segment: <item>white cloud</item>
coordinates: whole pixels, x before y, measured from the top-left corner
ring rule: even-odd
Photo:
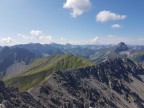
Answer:
[[[61,41],[65,41],[65,38],[63,37],[60,38]]]
[[[83,40],[72,40],[70,41],[67,42],[74,45],[83,45],[87,44],[87,41]]]
[[[38,30],[34,30],[30,31],[30,33],[32,35],[28,35],[18,34],[16,36],[8,37],[0,37],[0,45],[5,46],[10,46],[18,44],[21,44],[34,43],[49,44],[54,42],[52,38],[52,36],[45,35],[42,31]]]
[[[128,17],[126,16],[128,15],[119,15],[119,14],[108,11],[107,11],[103,10],[105,11],[100,11],[96,16],[96,21],[104,23],[102,22],[105,22],[115,20],[122,20]]]
[[[122,26],[118,24],[114,24],[110,27],[115,28],[121,28]]]
[[[48,36],[44,34],[41,30],[33,30],[31,31],[30,32],[30,33],[32,37],[29,38],[33,39],[31,38],[36,38],[35,41],[35,42],[44,44],[48,44],[53,42],[52,36]]]
[[[90,43],[93,44],[99,44],[97,43],[99,38],[100,37],[95,37],[92,39],[90,39]]]
[[[49,44],[53,42],[53,40],[51,36],[41,36],[38,41],[40,43],[45,44]]]
[[[38,39],[42,34],[43,36],[43,32],[39,30],[33,30],[29,32],[31,33],[30,34],[33,36],[37,37]]]
[[[68,40],[63,37],[61,37],[59,42],[57,43],[63,44],[67,44],[68,42]]]
[[[140,37],[142,38],[136,38],[138,37],[134,38],[125,36],[126,37],[112,35],[102,36],[97,36],[93,38],[89,39],[82,40],[74,39],[76,40],[66,39],[63,37],[62,37],[56,40],[55,39],[54,41],[52,36],[45,35],[43,32],[41,36],[40,34],[38,39],[36,36],[35,36],[19,34],[16,36],[8,37],[10,36],[4,37],[0,37],[0,45],[3,46],[10,46],[18,44],[22,44],[35,43],[48,44],[53,43],[66,44],[68,43],[78,45],[93,44],[100,45],[117,44],[122,41],[126,43],[126,44],[135,45],[144,45],[144,38]]]
[[[1,37],[0,40],[0,45],[5,46],[3,45],[7,46],[16,44],[16,41],[11,37]]]
[[[88,8],[89,10],[92,5],[91,1],[89,0],[67,0],[65,4],[64,2],[63,8],[68,9],[72,9],[71,15],[73,16],[71,17],[76,17],[82,14],[87,11],[88,11]]]

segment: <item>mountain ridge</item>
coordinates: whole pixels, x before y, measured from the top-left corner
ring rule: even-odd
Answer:
[[[56,55],[52,56],[41,58],[32,63],[28,69],[21,73],[9,78],[4,79],[5,84],[8,86],[12,86],[17,87],[22,91],[26,91],[32,87],[37,85],[45,81],[49,76],[50,75],[55,72],[60,70],[64,72],[64,71],[68,70],[77,69],[75,68],[85,67],[90,65],[94,65],[93,63],[84,59],[71,55]],[[23,86],[24,85],[26,86]]]
[[[144,76],[144,70],[143,68],[136,65],[135,63],[128,59],[116,59],[114,60],[108,60],[99,64],[99,65],[95,66],[91,66],[84,68],[77,69],[65,72],[57,72],[51,75],[49,79],[44,83],[40,86],[37,86],[33,88],[29,91],[30,94],[34,96],[36,100],[38,100],[43,104],[46,106],[51,106],[55,108],[60,107],[66,106],[69,107],[82,107],[86,108],[91,107],[95,107],[124,108],[143,108],[144,106],[144,97],[142,94],[144,83],[144,79],[140,76]],[[140,85],[139,89],[135,89]]]

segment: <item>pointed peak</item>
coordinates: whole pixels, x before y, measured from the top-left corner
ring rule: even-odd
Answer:
[[[121,45],[127,45],[123,42],[120,42],[118,45],[118,46]]]
[[[127,45],[123,42],[121,42],[116,46],[115,50],[116,52],[127,51],[129,49]]]

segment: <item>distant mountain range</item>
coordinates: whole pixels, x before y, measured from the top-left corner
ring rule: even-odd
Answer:
[[[144,46],[129,46],[122,42],[117,45],[75,45],[65,44],[67,45],[53,44],[44,45],[38,44],[33,44],[17,45],[9,47],[0,47],[0,79],[4,81],[0,81],[0,108],[28,108],[26,107],[35,108],[97,108],[144,108],[144,95],[143,97],[144,89]]]
[[[134,46],[129,46],[129,47],[124,43],[122,42],[117,45],[113,47],[109,48],[103,49],[96,51],[96,53],[91,55],[89,59],[96,63],[99,63],[105,60],[109,59],[124,58],[128,58],[134,61],[135,62],[139,63],[143,65],[144,61],[144,48],[141,47],[143,46],[138,47]]]
[[[43,45],[38,43],[32,44],[33,43],[27,44],[22,44],[9,47],[12,48],[23,48],[33,53],[38,57],[53,55],[62,54],[72,54],[81,57],[91,60],[95,60],[97,62],[101,62],[103,59],[103,57],[108,58],[117,57],[121,56],[123,57],[125,56],[131,59],[135,60],[139,60],[144,61],[140,59],[143,57],[136,57],[139,56],[143,56],[144,50],[144,46],[134,46],[130,45],[128,46],[123,42],[121,42],[117,45],[74,45],[68,44],[64,45],[52,43],[53,44],[45,44]],[[4,47],[0,47],[1,51],[3,48]]]
[[[59,55],[68,54],[74,55],[78,57],[86,59],[95,63],[96,64],[102,63],[101,62],[109,59],[124,58],[128,58],[132,60],[140,65],[144,66],[144,48],[141,46],[128,46],[123,42],[122,42],[115,46],[111,45],[107,46],[101,45],[74,45],[68,44],[64,45],[56,44],[48,44],[44,45],[38,44],[31,44],[17,45],[9,47],[1,47],[0,56],[0,79],[8,77],[17,73],[21,73],[23,71],[28,67],[29,67],[29,64],[33,62],[35,59],[47,56],[55,55]]]

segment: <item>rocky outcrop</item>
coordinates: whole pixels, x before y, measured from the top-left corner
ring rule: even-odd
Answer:
[[[129,49],[127,45],[123,42],[121,42],[116,46],[115,50],[116,52],[127,51]]]
[[[22,93],[17,90],[19,89],[13,88],[6,88],[3,82],[1,80],[0,83],[0,108],[45,108],[37,101],[28,93]]]
[[[135,63],[128,59],[116,59],[114,60],[108,60],[104,62],[103,62],[96,66],[92,66],[71,71],[64,72],[56,72],[55,74],[51,75],[49,79],[44,83],[40,86],[35,87],[30,90],[29,91],[32,96],[47,108],[91,108],[89,107],[96,108],[144,108],[144,97],[143,93],[144,89],[144,84],[142,76],[144,75],[144,70],[140,67],[138,67]]]

